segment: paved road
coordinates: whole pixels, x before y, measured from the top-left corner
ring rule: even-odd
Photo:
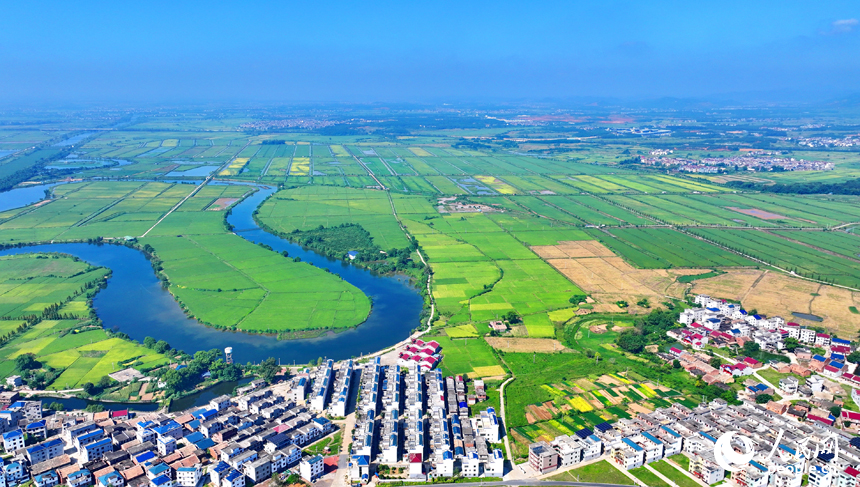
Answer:
[[[594,483],[571,482],[563,481],[551,481],[529,480],[524,479],[522,480],[498,481],[493,481],[462,483],[443,483],[433,484],[433,487],[451,487],[474,486],[516,486],[533,487],[556,486],[585,487],[629,487],[629,485],[625,486],[618,484]],[[380,482],[379,485],[384,486],[386,482]]]

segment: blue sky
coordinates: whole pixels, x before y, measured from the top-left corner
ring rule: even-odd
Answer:
[[[687,1],[439,2],[19,2],[0,0],[0,102],[69,101],[174,102],[413,101],[528,100],[598,97],[633,98],[726,96],[777,99],[823,99],[860,91],[860,3],[853,1],[789,1],[691,2]]]

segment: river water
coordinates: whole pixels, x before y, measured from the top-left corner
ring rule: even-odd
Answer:
[[[233,356],[236,363],[259,362],[269,357],[276,357],[282,364],[303,363],[321,357],[339,360],[384,349],[406,338],[412,329],[418,326],[424,300],[403,276],[380,276],[334,259],[328,259],[262,230],[253,222],[253,212],[267,196],[275,192],[274,188],[262,186],[258,191],[237,205],[228,219],[240,236],[252,242],[268,244],[277,251],[287,250],[291,256],[321,268],[327,268],[357,287],[373,300],[373,307],[369,318],[357,328],[313,339],[277,341],[274,337],[219,330],[205,326],[187,317],[169,293],[162,288],[149,263],[140,252],[123,246],[76,243],[49,244],[2,250],[0,256],[30,252],[60,252],[76,256],[95,265],[109,267],[113,272],[107,286],[96,295],[93,305],[106,328],[121,330],[140,342],[147,336],[166,341],[172,346],[190,353],[215,348],[233,347]]]

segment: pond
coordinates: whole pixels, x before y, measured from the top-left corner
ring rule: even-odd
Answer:
[[[806,313],[796,312],[792,312],[792,315],[799,318],[811,321],[818,322],[822,322],[823,318],[816,315]]]
[[[135,340],[142,341],[147,335],[164,341],[188,353],[215,348],[233,347],[234,360],[241,363],[261,361],[269,357],[278,358],[283,363],[303,363],[321,357],[339,360],[374,352],[393,345],[409,336],[411,330],[420,325],[420,314],[423,308],[423,299],[407,279],[401,276],[380,276],[337,260],[324,257],[262,230],[253,221],[252,212],[276,188],[260,187],[261,189],[236,206],[228,220],[237,230],[237,234],[254,243],[266,243],[278,251],[287,250],[291,256],[321,268],[328,268],[363,291],[374,302],[371,314],[365,322],[356,328],[312,339],[281,341],[269,336],[227,331],[207,327],[187,317],[170,294],[162,288],[149,263],[139,251],[124,246],[71,243],[36,245],[0,251],[0,255],[34,252],[60,252],[76,256],[92,264],[110,268],[113,272],[106,288],[95,295],[94,306],[106,328],[122,330]]]
[[[43,184],[21,187],[4,192],[0,192],[0,212],[12,209],[19,208],[32,204],[45,199],[45,191],[53,187],[63,183],[51,183],[49,184]]]

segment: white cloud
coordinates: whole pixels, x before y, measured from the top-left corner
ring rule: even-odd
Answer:
[[[831,30],[826,33],[831,35],[848,33],[854,30],[860,23],[855,17],[850,19],[842,19],[834,21],[831,25]]]

